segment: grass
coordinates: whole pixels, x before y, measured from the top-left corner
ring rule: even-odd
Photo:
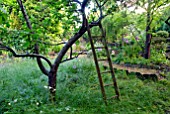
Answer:
[[[57,91],[56,97],[58,102],[51,103],[47,100],[49,95],[48,90],[43,86],[47,86],[47,77],[42,74],[36,64],[33,60],[26,59],[21,61],[9,61],[5,65],[1,65],[0,72],[0,114],[39,114],[39,113],[46,114],[97,114],[127,114],[131,113],[140,114],[159,114],[170,113],[170,80],[169,76],[165,79],[158,82],[149,81],[149,80],[142,81],[136,78],[135,74],[126,75],[125,71],[116,71],[116,75],[121,95],[120,101],[116,100],[109,100],[109,105],[105,107],[101,94],[95,69],[94,65],[92,61],[87,59],[78,59],[65,63],[60,66],[58,74]],[[108,94],[107,96],[115,95],[112,87],[106,88]],[[109,83],[110,78],[107,74],[103,79],[107,83]]]

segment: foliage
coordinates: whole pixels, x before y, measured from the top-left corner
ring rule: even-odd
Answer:
[[[134,74],[126,75],[125,71],[116,71],[116,75],[118,79],[118,82],[121,94],[121,100],[109,100],[109,104],[107,107],[103,102],[98,81],[96,74],[94,70],[95,69],[93,64],[90,60],[82,59],[71,61],[67,64],[62,64],[59,69],[57,93],[57,102],[51,104],[48,100],[48,90],[45,85],[46,85],[47,78],[39,72],[38,68],[36,65],[36,63],[28,59],[26,59],[19,62],[11,61],[3,65],[0,69],[0,89],[1,87],[0,96],[0,113],[48,113],[52,114],[61,113],[66,113],[81,114],[79,113],[89,114],[100,113],[98,114],[107,113],[128,113],[126,114],[135,113],[165,113],[170,110],[169,106],[170,100],[169,96],[170,92],[170,79],[165,79],[160,81],[156,83],[149,81],[142,81],[136,78]],[[105,88],[112,93],[107,94],[107,96],[113,95],[113,88]],[[110,76],[106,76],[105,80]],[[75,64],[77,67],[73,67]]]
[[[135,45],[128,45],[124,46],[122,50],[119,49],[119,53],[114,58],[113,56],[113,61],[116,63],[134,64],[145,65],[159,65],[163,64],[168,65],[170,64],[170,62],[166,57],[165,52],[166,54],[166,50],[167,44],[164,42],[160,41],[156,43],[155,44],[155,40],[153,40],[154,42],[152,43],[151,58],[147,60],[143,58],[141,54],[142,54],[142,50],[139,44],[138,46],[138,43],[133,44]]]
[[[158,31],[156,34],[157,37],[168,38],[169,34],[167,31]]]
[[[157,34],[156,33],[152,33],[152,37],[157,37]]]
[[[77,8],[76,4],[73,4],[68,7],[67,6],[68,2],[64,0],[61,0],[57,2],[44,0],[46,1],[37,1],[31,0],[23,1],[23,2],[32,25],[32,28],[34,32],[34,34],[32,34],[30,30],[28,30],[26,23],[18,4],[16,0],[7,1],[5,0],[3,3],[2,7],[2,11],[6,12],[6,14],[3,14],[2,18],[3,20],[3,24],[1,21],[1,29],[0,33],[1,35],[0,40],[4,43],[2,44],[7,45],[13,47],[17,50],[23,51],[26,52],[33,52],[33,47],[37,41],[39,43],[40,51],[44,53],[46,53],[54,49],[53,48],[53,47],[44,44],[45,41],[47,44],[54,43],[58,43],[71,37],[69,36],[74,34],[70,34],[70,31],[75,32],[73,31],[77,31],[76,27],[75,26],[79,23],[75,24],[79,19],[79,18],[73,11]]]

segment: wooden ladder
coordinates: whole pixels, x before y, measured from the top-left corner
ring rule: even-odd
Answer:
[[[98,76],[99,81],[102,94],[103,98],[104,101],[107,106],[107,100],[113,98],[115,98],[119,99],[119,95],[120,96],[118,87],[114,71],[112,64],[112,63],[109,50],[108,47],[106,39],[106,33],[105,33],[101,23],[100,21],[99,24],[96,26],[100,28],[102,36],[93,36],[91,35],[91,31],[90,27],[88,23],[88,21],[85,22],[87,22],[86,25],[89,38],[90,42],[93,55],[96,68],[96,69]],[[109,85],[110,87],[110,85],[113,86],[115,91],[116,95],[111,97],[111,98],[107,98],[106,95],[105,91],[105,87]],[[108,84],[104,85],[102,78],[102,75],[106,73],[110,73],[111,75],[112,80],[113,82],[112,84]],[[96,49],[105,49],[107,58],[105,59],[100,59],[98,58],[96,53]],[[107,71],[101,72],[101,70],[99,66],[99,62],[101,62],[104,61],[106,62],[107,61],[109,65],[109,71]],[[103,46],[99,47],[95,47],[94,44],[93,40],[97,38],[98,40],[102,40],[103,44]]]

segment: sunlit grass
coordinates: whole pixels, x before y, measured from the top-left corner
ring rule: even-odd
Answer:
[[[47,77],[42,74],[39,69],[35,61],[27,59],[18,61],[8,61],[8,64],[4,65],[0,69],[0,113],[6,113],[14,114],[19,113],[39,114],[37,113],[52,114],[62,113],[83,114],[109,114],[118,113],[122,114],[133,113],[148,113],[146,114],[155,113],[169,113],[170,109],[170,83],[169,79],[157,82],[149,81],[142,81],[136,78],[137,77],[133,74],[127,76],[125,72],[121,71],[116,71],[117,79],[121,94],[120,101],[116,100],[109,100],[110,104],[106,107],[102,99],[102,98],[94,65],[92,60],[81,58],[83,59],[78,59],[65,63],[61,64],[59,70],[58,74],[57,91],[56,95],[57,101],[56,103],[50,103],[48,100],[48,90],[43,86],[47,86]],[[115,94],[112,87],[106,88],[108,94],[106,95],[111,96]],[[103,78],[109,84],[109,74]]]

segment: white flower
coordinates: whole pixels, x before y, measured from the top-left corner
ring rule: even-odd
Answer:
[[[15,104],[17,101],[17,99],[15,99],[14,102]]]
[[[49,86],[48,88],[51,89],[53,88]]]
[[[142,109],[138,107],[137,109],[139,110]]]
[[[55,90],[57,89],[53,89],[53,92],[57,91]]]
[[[11,103],[8,103],[8,105],[11,105]]]
[[[47,89],[48,87],[49,86],[45,86],[43,87]]]
[[[43,113],[43,111],[40,111],[40,113]]]
[[[64,108],[66,109],[64,110],[69,111],[70,109],[70,107],[68,106]]]
[[[39,102],[37,102],[36,105],[39,105]]]
[[[62,108],[57,108],[56,110],[59,112],[63,111],[62,110]]]

